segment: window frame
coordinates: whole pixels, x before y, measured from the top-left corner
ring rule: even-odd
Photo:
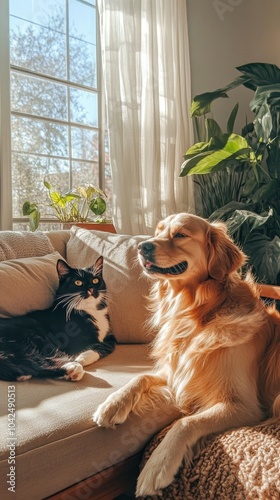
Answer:
[[[10,111],[10,61],[9,38],[9,0],[2,0],[0,22],[0,107],[0,230],[12,229],[12,216],[12,187],[11,164],[11,133],[10,126],[11,122]]]
[[[84,90],[90,89],[92,92],[92,87],[77,84],[54,77],[49,77],[38,72],[26,69],[21,70],[10,63],[10,45],[9,32],[10,34],[9,0],[1,0],[0,33],[0,145],[0,230],[13,230],[13,223],[20,222],[25,222],[26,218],[13,217],[12,182],[11,145],[11,115],[20,116],[32,117],[32,115],[11,111],[10,100],[10,91],[11,71],[30,76],[39,77],[43,76],[46,80],[60,83],[71,88],[78,88]],[[100,24],[98,8],[98,2],[96,2],[96,66],[97,70],[96,93],[98,96],[98,123],[96,129],[98,132],[98,155],[99,187],[104,190],[105,188],[105,134],[106,130],[105,115],[105,95],[103,83],[100,32]],[[40,221],[44,222],[55,223],[60,222],[55,218],[46,218],[42,217]],[[70,126],[71,122],[67,120],[63,123],[68,126],[70,135]],[[69,162],[74,161],[69,153]],[[55,123],[57,120],[50,119]],[[71,167],[70,169],[70,180],[71,178]]]

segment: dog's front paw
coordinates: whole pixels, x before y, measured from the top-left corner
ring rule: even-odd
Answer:
[[[63,367],[67,372],[67,374],[63,377],[65,380],[76,381],[80,381],[83,377],[85,372],[82,366],[78,363],[74,361],[75,362],[69,362],[63,365]]]
[[[113,394],[107,398],[105,402],[101,404],[93,415],[93,420],[98,426],[108,428],[115,428],[116,425],[123,423],[126,419],[130,412],[131,408],[125,401],[125,399],[121,399]]]
[[[173,480],[174,476],[177,471],[173,471],[172,465],[173,464],[169,463],[168,467],[159,461],[157,457],[153,457],[154,453],[144,467],[138,478],[137,482],[136,493],[136,497],[159,495],[160,494],[160,490],[168,486]]]
[[[178,454],[176,454],[176,448],[168,448],[166,440],[163,440],[153,453],[145,465],[137,480],[136,497],[139,497],[151,495],[159,495],[161,490],[171,484],[182,462],[183,456],[185,451],[185,460],[190,463],[191,457],[191,449],[185,450],[178,445]]]

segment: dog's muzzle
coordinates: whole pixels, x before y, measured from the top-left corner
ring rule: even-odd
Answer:
[[[148,242],[141,243],[138,245],[138,249],[141,255],[146,259],[151,261],[152,262],[154,261],[155,245],[154,243],[147,241]]]
[[[173,266],[163,268],[156,265],[155,262],[155,253],[156,247],[154,243],[149,241],[138,244],[138,251],[141,257],[140,261],[146,272],[150,273],[154,273],[166,275],[177,275],[181,274],[186,270],[188,265],[186,260]]]

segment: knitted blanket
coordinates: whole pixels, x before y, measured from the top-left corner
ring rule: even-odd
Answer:
[[[39,231],[35,233],[29,232],[5,231],[0,231],[0,262],[2,261],[14,259],[46,255],[55,251],[54,249],[45,233]]]
[[[191,466],[182,466],[171,485],[162,490],[162,496],[145,497],[145,499],[178,500],[246,500],[250,499],[257,500],[280,500],[280,418],[265,422],[258,426],[235,429],[218,436],[206,438],[205,447],[194,458]],[[165,435],[170,426],[152,439],[145,449],[141,469],[145,464],[152,452],[158,445]]]

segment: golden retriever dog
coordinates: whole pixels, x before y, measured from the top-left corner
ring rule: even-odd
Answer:
[[[158,224],[154,237],[139,244],[139,258],[145,273],[154,280],[151,296],[152,322],[158,331],[151,350],[155,365],[152,373],[134,378],[125,386],[109,396],[105,402],[99,406],[93,418],[98,426],[112,428],[126,420],[130,412],[141,412],[161,399],[177,407],[183,416],[174,424],[146,463],[138,479],[136,496],[154,495],[171,483],[183,459],[187,464],[191,462],[194,447],[200,445],[202,438],[211,433],[220,433],[235,427],[253,425],[271,416],[280,416],[280,316],[273,306],[266,307],[259,298],[258,289],[252,277],[248,276],[243,279],[238,271],[246,260],[245,256],[229,237],[223,223],[211,223],[197,216],[184,213],[170,216]]]

